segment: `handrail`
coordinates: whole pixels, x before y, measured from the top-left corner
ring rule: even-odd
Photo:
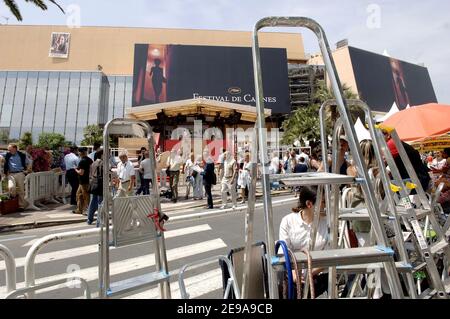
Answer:
[[[91,299],[91,294],[89,286],[86,280],[80,277],[74,276],[44,283],[18,289],[8,294],[5,299],[16,299],[21,296],[25,296],[27,300],[31,296],[29,295],[33,295],[35,291],[47,288],[64,284],[68,284],[73,281],[79,281],[81,287],[84,291],[84,295],[86,299]]]
[[[34,243],[31,247],[27,253],[25,260],[24,272],[25,274],[25,288],[35,286],[35,259],[41,249],[48,244],[52,242],[65,240],[72,239],[77,239],[91,236],[101,232],[99,228],[92,229],[82,230],[48,235],[43,237]],[[30,291],[27,297],[32,298],[34,294],[34,291]]]
[[[181,295],[181,299],[189,299],[189,295],[186,291],[186,288],[184,282],[184,274],[188,268],[194,266],[194,265],[205,264],[209,262],[217,260],[221,260],[226,263],[230,277],[227,282],[226,291],[224,297],[225,300],[230,290],[230,286],[232,286],[236,299],[241,299],[241,295],[236,279],[234,268],[230,260],[226,256],[220,255],[219,256],[215,256],[201,260],[196,261],[185,265],[181,268],[178,275],[179,277],[178,281],[179,283],[179,287]]]
[[[11,251],[5,246],[0,244],[0,256],[4,258],[6,269],[6,283],[7,293],[8,293],[15,290],[16,288],[16,266],[14,257]]]

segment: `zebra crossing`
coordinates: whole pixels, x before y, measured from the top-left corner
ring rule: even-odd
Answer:
[[[98,296],[98,236],[94,236],[82,242],[72,242],[64,246],[60,245],[50,245],[37,255],[35,262],[36,267],[36,284],[48,282],[76,276],[85,279],[89,284],[93,297]],[[229,250],[226,243],[216,234],[209,224],[205,223],[169,230],[165,234],[169,269],[172,275],[171,286],[172,298],[180,298],[180,293],[178,285],[178,271],[184,264],[211,256],[227,254]],[[112,282],[118,281],[148,273],[155,270],[155,254],[149,250],[154,245],[147,243],[136,245],[110,249],[111,256],[110,273]],[[191,298],[196,298],[219,292],[222,288],[221,271],[216,262],[194,267],[185,274],[185,284]],[[81,291],[67,285],[62,287],[52,287],[40,290],[36,296],[38,298],[79,298]],[[22,238],[20,244],[22,256],[15,256],[17,273],[17,289],[25,287],[24,276],[25,255],[30,246],[40,238]],[[134,292],[122,297],[132,299],[150,299],[159,298],[159,290],[157,286],[153,288]],[[0,298],[4,298],[6,294],[5,279],[5,262],[0,259]],[[59,232],[67,230],[61,227]]]

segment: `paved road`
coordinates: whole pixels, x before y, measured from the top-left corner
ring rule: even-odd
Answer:
[[[224,215],[200,218],[188,221],[171,222],[167,223],[166,242],[169,270],[177,272],[186,263],[222,254],[227,255],[230,249],[244,246],[244,213],[229,213]],[[75,270],[75,274],[87,280],[94,296],[98,295],[98,237],[91,237],[69,242],[62,242],[52,243],[41,251],[36,260],[36,283],[65,278]],[[145,243],[111,250],[111,282],[113,282],[148,273],[154,270],[153,243]],[[24,287],[24,262],[27,251],[36,240],[46,235],[61,232],[93,228],[83,224],[75,224],[63,226],[14,232],[0,236],[0,243],[11,249],[16,259],[18,288]],[[219,298],[222,289],[221,272],[217,262],[192,269],[186,273],[186,286],[191,298]],[[65,287],[57,288],[44,289],[36,298],[80,298],[81,290],[74,288],[69,289]],[[255,212],[255,241],[264,240],[264,218],[262,209],[258,208]],[[278,226],[282,217],[288,213],[293,205],[293,202],[277,205],[274,209],[275,232],[278,237]],[[157,288],[141,291],[137,291],[123,297],[126,298],[159,298],[159,292]],[[0,298],[6,294],[5,282],[5,263],[0,260]],[[179,298],[180,294],[177,280],[179,276],[174,276],[171,282],[171,289],[173,298]]]

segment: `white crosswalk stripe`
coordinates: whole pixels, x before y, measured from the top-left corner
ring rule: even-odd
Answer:
[[[98,253],[98,245],[95,244],[93,245],[84,246],[71,249],[67,249],[62,252],[58,251],[40,254],[36,256],[35,264],[38,264],[53,261],[76,257],[89,254]],[[200,225],[191,227],[183,228],[165,232],[165,238],[167,239],[201,232],[211,230],[210,226],[206,224]],[[23,267],[25,263],[25,256],[20,258],[16,258],[16,267]],[[5,264],[3,260],[0,263],[0,271],[5,269]],[[41,238],[37,238],[39,239],[34,239],[30,242],[34,242],[30,246],[35,242]],[[111,250],[115,250],[112,247]]]
[[[185,278],[185,287],[190,299],[196,298],[200,296],[204,295],[212,291],[222,288],[222,282],[221,275],[222,273],[220,269],[215,269],[201,274]],[[124,299],[155,299],[160,298],[159,288],[153,288],[147,291],[125,297]],[[171,284],[171,291],[173,299],[180,299],[181,297],[180,289],[177,281],[172,283]]]
[[[182,259],[202,254],[212,254],[216,251],[227,247],[223,240],[218,238],[208,240],[167,250],[167,257],[170,269],[170,262],[178,261],[182,264]],[[217,289],[221,288],[220,273],[220,269],[214,269],[191,277],[187,277],[185,281],[188,290],[192,288],[194,293],[189,292],[193,298]],[[155,254],[147,254],[142,256],[111,262],[110,267],[110,275],[115,276],[122,275],[130,272],[141,271],[155,265]],[[36,264],[40,264],[57,261],[61,261],[63,265],[66,259],[92,254],[98,253],[98,246],[95,244],[85,246],[39,254],[36,258]],[[168,231],[164,234],[166,239],[192,235],[211,230],[209,225],[205,224]],[[72,274],[80,277],[90,282],[91,289],[96,289],[93,285],[93,281],[98,280],[98,266],[84,268]],[[131,298],[159,298],[159,290],[156,288],[128,297]],[[67,273],[58,274],[35,279],[37,284],[66,278],[70,275]],[[172,283],[173,298],[180,298],[178,283]],[[17,268],[24,267],[25,257],[16,258]],[[121,248],[112,250],[111,260],[120,259],[118,253]],[[6,286],[0,287],[0,299],[6,295]],[[46,288],[38,293],[48,292],[56,290],[61,288],[56,287]],[[5,265],[3,261],[0,262],[0,271],[5,269]],[[17,288],[24,288],[24,282],[17,283]],[[192,287],[202,283],[197,289]],[[67,260],[67,265],[73,262]],[[217,263],[216,265],[211,268],[217,268]],[[0,279],[4,285],[3,278]],[[219,278],[215,281],[211,279]],[[110,279],[113,283],[114,278]]]

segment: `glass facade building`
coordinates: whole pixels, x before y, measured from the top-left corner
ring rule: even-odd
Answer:
[[[52,132],[64,134],[68,141],[79,143],[83,138],[83,130],[87,125],[96,124],[104,124],[112,118],[123,117],[125,108],[131,105],[132,89],[132,76],[107,76],[100,72],[60,72],[52,71],[48,72],[40,71],[0,71],[0,130],[11,139],[18,139],[26,132],[32,132],[35,142],[42,132]]]

